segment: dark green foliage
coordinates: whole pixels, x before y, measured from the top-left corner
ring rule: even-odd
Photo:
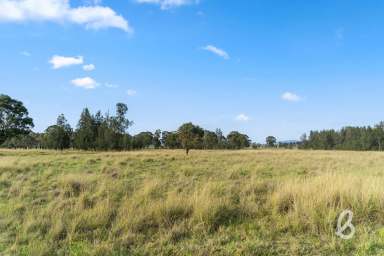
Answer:
[[[286,141],[278,142],[277,145],[279,148],[292,149],[297,149],[300,144],[300,141],[292,140],[288,141]]]
[[[7,148],[15,148],[13,149],[20,148],[28,149],[31,148],[40,148],[42,145],[42,136],[41,134],[33,133],[32,132],[26,135],[19,135],[6,139],[6,140],[2,145],[2,147]]]
[[[332,130],[315,131],[311,131],[308,138],[303,134],[302,139],[301,148],[308,149],[320,149],[331,150],[335,149],[344,150],[382,150],[384,143],[384,123],[382,122],[374,127],[345,127],[338,131]]]
[[[249,147],[250,141],[247,135],[236,132],[231,132],[226,139],[223,135],[222,131],[217,128],[215,132],[203,129],[198,126],[191,123],[186,123],[179,127],[177,131],[172,132],[157,130],[153,133],[148,131],[132,136],[127,133],[127,129],[134,123],[126,118],[128,107],[122,103],[117,103],[115,117],[108,114],[103,115],[99,110],[94,116],[87,107],[82,112],[75,131],[73,131],[63,114],[59,115],[56,124],[48,127],[43,134],[33,134],[30,130],[33,126],[32,119],[28,117],[28,112],[21,102],[14,100],[9,97],[4,95],[0,95],[0,145],[4,147],[13,148],[41,148],[61,150],[70,148],[86,150],[126,150],[152,148],[185,149],[188,154],[190,149],[238,149]]]
[[[231,131],[227,137],[227,144],[229,148],[234,149],[238,149],[245,148],[250,146],[250,141],[248,136],[244,134],[242,134],[236,131]]]
[[[269,136],[267,137],[266,138],[266,145],[270,147],[272,147],[276,146],[277,141],[275,137],[273,136]]]
[[[75,133],[74,144],[75,148],[87,150],[91,149],[96,150],[117,150],[130,149],[132,145],[132,139],[127,133],[128,127],[132,125],[132,122],[127,119],[126,116],[128,109],[126,105],[122,103],[118,103],[116,106],[116,116],[108,116],[110,115],[103,116],[99,110],[95,115],[91,115],[87,108],[84,109],[82,113]]]
[[[74,132],[62,113],[58,118],[56,124],[47,128],[43,134],[34,133],[30,132],[34,126],[32,118],[28,117],[28,112],[23,103],[6,95],[0,94],[0,146],[10,148],[43,148],[63,150],[69,148],[88,150],[125,150],[151,148],[184,149],[188,155],[189,149],[239,149],[251,147],[251,142],[248,136],[235,131],[230,132],[226,138],[219,128],[215,132],[203,129],[191,123],[185,123],[176,131],[171,132],[157,130],[153,133],[148,131],[132,136],[126,131],[134,123],[127,119],[128,106],[122,103],[116,103],[116,116],[104,115],[99,111],[93,116],[87,107],[82,112],[76,129]],[[276,138],[272,136],[266,137],[266,146],[271,147],[312,149],[337,150],[384,150],[384,122],[381,122],[373,127],[369,126],[363,127],[345,127],[340,130],[333,130],[311,131],[308,138],[305,134],[300,138],[301,142],[293,141],[277,142]],[[252,148],[261,148],[261,144],[252,144]]]
[[[53,125],[47,128],[43,137],[43,146],[44,148],[55,149],[61,150],[69,148],[71,146],[72,130],[72,129],[65,118],[63,114],[62,114],[57,118],[57,122],[56,125]]]
[[[95,149],[95,145],[97,130],[97,128],[95,124],[95,120],[90,113],[89,109],[85,108],[81,114],[77,127],[75,134],[74,144],[76,148],[87,150],[88,149]]]
[[[158,129],[158,131],[157,129],[153,135],[152,143],[154,147],[155,148],[157,149],[161,147],[161,130]]]
[[[34,126],[33,121],[28,115],[28,110],[24,106],[22,102],[14,99],[4,94],[0,94],[0,145],[6,141],[6,140],[16,136],[25,135],[29,134]]]
[[[133,146],[135,149],[139,149],[148,148],[154,146],[154,135],[150,132],[142,132],[134,136],[133,137]]]
[[[216,133],[211,131],[205,130],[204,132],[203,141],[203,145],[204,149],[214,149],[219,147],[219,141],[218,137]]]
[[[122,103],[117,103],[116,106],[116,117],[112,117],[113,122],[115,125],[115,132],[120,134],[124,134],[127,130],[133,123],[126,118],[126,116],[128,109],[127,105]]]
[[[179,127],[177,134],[178,134],[178,138],[180,142],[182,147],[186,150],[186,154],[188,154],[189,150],[193,148],[202,148],[203,142],[204,130],[198,126],[191,123],[185,123]]]
[[[162,145],[166,148],[170,149],[174,149],[181,148],[181,145],[176,132],[171,132],[163,131],[162,133],[162,137],[161,139]]]
[[[224,136],[222,131],[220,130],[222,129],[216,129],[215,133],[217,138],[217,142],[218,142],[217,148],[222,149],[226,148],[227,140],[225,136]]]

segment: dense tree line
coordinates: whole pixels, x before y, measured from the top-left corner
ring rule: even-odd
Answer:
[[[339,130],[333,130],[311,131],[308,137],[304,134],[301,139],[302,141],[301,148],[308,149],[319,149],[330,150],[334,149],[343,150],[383,150],[384,144],[384,121],[372,127],[371,126],[357,127],[345,127]]]
[[[153,132],[145,131],[132,136],[128,132],[128,128],[134,123],[127,118],[128,107],[122,103],[116,104],[116,115],[104,114],[99,111],[93,114],[86,107],[82,112],[75,128],[71,127],[63,114],[59,115],[55,124],[51,125],[42,133],[36,133],[32,132],[34,125],[33,121],[23,103],[6,95],[0,94],[0,146],[10,148],[37,148],[63,150],[68,148],[87,150],[129,150],[153,148],[183,149],[188,153],[192,149],[233,149],[269,147],[312,149],[337,150],[384,150],[384,121],[374,126],[354,127],[345,127],[339,130],[333,130],[311,131],[308,136],[304,134],[299,142],[295,141],[278,142],[276,138],[272,136],[267,137],[264,145],[251,142],[247,135],[232,130],[226,137],[219,128],[214,131],[206,130],[197,125],[190,123],[183,124],[175,131],[165,131],[157,130]]]
[[[157,130],[153,133],[149,131],[139,133],[133,136],[128,133],[128,128],[134,123],[127,118],[128,107],[122,103],[116,104],[116,113],[112,116],[108,114],[104,115],[99,111],[92,115],[87,107],[82,112],[74,130],[69,124],[63,114],[59,115],[55,124],[51,125],[42,133],[34,133],[30,130],[33,128],[33,120],[28,116],[28,112],[21,102],[13,99],[5,95],[0,95],[0,145],[4,147],[13,148],[38,148],[62,150],[70,148],[86,150],[127,150],[151,148],[184,149],[188,155],[190,149],[238,149],[250,147],[251,142],[248,136],[235,131],[231,132],[225,137],[220,129],[213,131],[206,130],[198,126],[191,123],[186,123],[182,125],[175,131],[165,131]]]

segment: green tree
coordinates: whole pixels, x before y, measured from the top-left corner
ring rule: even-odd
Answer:
[[[376,125],[373,132],[374,134],[374,136],[377,142],[377,149],[380,151],[382,151],[384,144],[384,122],[380,122],[380,123]]]
[[[153,135],[153,146],[157,149],[161,147],[161,130],[158,129],[158,131],[157,129]]]
[[[43,145],[47,148],[61,150],[69,148],[71,146],[72,130],[65,117],[62,113],[61,115],[58,116],[56,124],[51,126],[46,129],[43,139]]]
[[[162,132],[161,141],[162,145],[166,148],[170,149],[174,149],[181,148],[181,145],[178,136],[177,132],[172,132],[164,131]]]
[[[122,103],[117,103],[116,106],[116,116],[110,117],[107,118],[107,121],[110,129],[111,129],[109,133],[109,140],[111,144],[111,148],[114,149],[123,149],[124,145],[123,144],[124,138],[127,132],[127,129],[134,123],[127,119],[126,115],[128,111],[128,108],[126,104]]]
[[[115,149],[116,150],[126,148],[129,143],[127,145],[127,139],[124,135],[119,132],[120,131],[118,123],[115,117],[111,117],[107,113],[105,117],[104,117],[99,110],[94,117],[94,131],[96,136],[95,141],[96,149],[103,150],[111,150]]]
[[[188,155],[190,149],[197,148],[201,148],[204,134],[204,130],[198,126],[191,123],[185,123],[179,127],[177,134],[182,147],[186,150],[186,154]]]
[[[22,148],[28,149],[33,148],[40,148],[42,143],[41,142],[41,135],[36,133],[31,132],[31,133],[24,135],[18,135],[11,138],[9,138],[0,146],[7,148],[15,148],[13,149]]]
[[[153,134],[150,132],[142,132],[134,136],[133,137],[133,147],[136,149],[150,148],[153,144]]]
[[[273,136],[269,136],[267,137],[266,138],[266,142],[267,146],[271,147],[275,147],[276,145],[277,139]]]
[[[29,114],[27,109],[22,102],[14,99],[6,95],[0,93],[0,145],[6,140],[15,136],[29,134],[34,126],[32,118],[28,116]]]
[[[100,150],[106,150],[110,149],[110,143],[109,138],[110,130],[108,122],[108,117],[104,117],[101,112],[102,111],[98,111],[94,117],[94,131],[96,135],[95,147]]]
[[[348,150],[381,150],[383,145],[384,139],[384,123],[380,123],[373,128],[369,126],[357,127],[348,126],[337,131],[332,129],[330,130],[315,131],[311,131],[309,136],[305,142],[303,143],[302,148],[319,149],[331,150],[335,149]]]
[[[222,129],[217,128],[216,131],[215,131],[218,142],[218,148],[225,148],[226,146],[227,140],[226,142],[226,137],[224,136],[222,131],[220,130]]]
[[[115,116],[117,126],[116,127],[116,132],[120,134],[125,134],[127,129],[134,123],[130,121],[126,118],[126,113],[128,112],[128,108],[126,104],[122,103],[117,103],[116,106],[116,118]]]
[[[236,131],[233,131],[228,134],[227,139],[228,147],[234,149],[238,149],[245,148],[250,146],[250,141],[248,136],[244,134],[242,134]]]
[[[107,113],[104,117],[99,110],[94,117],[87,108],[84,109],[80,117],[74,137],[74,144],[76,148],[87,150],[87,149],[108,150],[117,150],[128,149],[132,147],[132,137],[127,133],[127,129],[131,126],[133,122],[129,121],[126,116],[129,107],[122,103],[116,103],[116,116],[111,116]]]
[[[91,149],[95,149],[96,134],[95,131],[94,119],[90,113],[89,109],[85,108],[82,112],[76,129],[74,142],[76,147],[80,149],[86,150]]]
[[[203,143],[204,149],[211,149],[218,148],[219,144],[219,141],[216,133],[211,131],[205,130],[204,132]]]

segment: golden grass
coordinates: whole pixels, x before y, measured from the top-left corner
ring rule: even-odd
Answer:
[[[309,255],[377,255],[384,252],[384,153],[374,152],[291,151],[283,150],[207,151],[192,151],[189,157],[184,152],[167,150],[128,152],[92,152],[20,150],[1,150],[0,155],[0,255]],[[354,213],[353,223],[356,227],[356,235],[352,240],[344,241],[335,235],[336,218],[345,209],[351,209]]]

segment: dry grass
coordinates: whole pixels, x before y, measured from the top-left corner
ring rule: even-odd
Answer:
[[[0,255],[332,255],[376,255],[384,253],[384,154],[375,152],[342,152],[265,150],[255,151],[192,151],[188,157],[181,151],[155,151],[111,153],[0,150]],[[348,241],[341,240],[334,234],[337,215],[344,209],[351,209],[354,213],[355,237]]]

